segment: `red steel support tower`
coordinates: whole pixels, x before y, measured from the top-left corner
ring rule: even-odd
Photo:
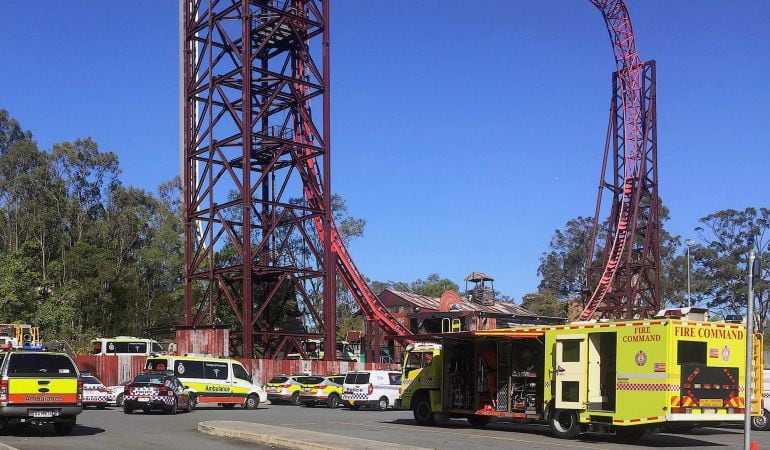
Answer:
[[[601,11],[611,39],[617,70],[613,75],[613,85],[610,120],[594,221],[594,229],[587,264],[587,283],[597,283],[578,320],[588,320],[595,316],[616,319],[647,318],[657,312],[661,306],[660,277],[660,237],[657,157],[655,61],[644,63],[639,57],[628,11],[622,0],[590,0]],[[602,233],[599,219],[604,189],[611,194],[609,217],[603,240],[602,272],[595,278],[593,270],[594,250]]]
[[[213,324],[223,320],[236,324],[234,334],[240,337],[242,356],[272,357],[292,351],[304,353],[299,341],[311,337],[324,338],[328,343],[326,357],[333,360],[336,335],[335,255],[332,250],[332,218],[330,205],[329,112],[329,53],[328,0],[183,0],[183,149],[185,232],[185,325]],[[313,115],[311,104],[322,107]]]

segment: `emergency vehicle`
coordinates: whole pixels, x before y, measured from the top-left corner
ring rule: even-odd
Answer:
[[[152,371],[161,371],[170,370],[188,388],[193,406],[197,403],[216,403],[226,408],[231,408],[238,404],[247,409],[256,409],[260,402],[266,401],[267,397],[262,387],[252,383],[252,378],[240,362],[231,359],[200,355],[188,355],[182,356],[152,356],[147,358],[145,369]]]
[[[298,398],[298,402],[303,405],[311,407],[317,404],[325,404],[330,408],[337,408],[341,403],[341,397],[345,375],[333,375],[328,377],[318,376],[308,376],[303,378]]]
[[[40,338],[39,327],[27,324],[11,323],[2,323],[0,326],[0,350],[22,349],[25,350],[42,350],[44,349],[40,342]]]
[[[547,421],[556,438],[574,438],[583,432],[618,433],[631,437],[658,430],[682,428],[707,423],[743,421],[746,406],[745,371],[746,327],[739,324],[662,317],[648,320],[578,323],[566,325],[458,332],[433,335],[432,342],[411,344],[407,349],[402,371],[402,407],[413,410],[415,420],[421,425],[432,425],[438,419],[465,417],[473,426],[482,426],[497,418]],[[752,413],[759,416],[762,382],[761,335],[754,336]]]
[[[151,339],[128,336],[119,336],[111,338],[99,338],[91,340],[92,348],[92,354],[97,355],[147,355],[163,353],[163,347],[156,341]]]
[[[76,424],[76,416],[83,411],[83,384],[77,367],[68,355],[61,353],[34,351],[12,351],[7,353],[0,352],[0,428],[21,423],[53,423],[56,434],[63,435],[69,434]]]

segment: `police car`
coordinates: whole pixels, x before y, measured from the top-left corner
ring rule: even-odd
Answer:
[[[104,409],[109,403],[114,402],[114,397],[110,388],[106,387],[101,381],[89,372],[81,372],[81,378],[83,382],[83,407],[94,406],[100,409]]]
[[[380,410],[384,410],[395,405],[400,399],[400,395],[399,391],[401,382],[401,373],[397,371],[373,370],[368,371],[362,371],[350,372],[346,375],[343,386],[342,402],[351,409],[355,410],[362,406],[374,407]]]
[[[173,373],[165,371],[161,372],[146,371],[146,372],[136,376],[133,381],[125,386],[123,401],[124,413],[129,414],[140,409],[144,412],[148,412],[152,410],[162,410],[174,415],[180,410],[191,412],[195,406],[187,389]]]

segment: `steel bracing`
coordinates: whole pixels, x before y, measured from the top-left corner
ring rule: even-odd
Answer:
[[[184,184],[185,210],[185,325],[211,324],[226,317],[238,324],[234,334],[242,339],[241,355],[273,357],[294,351],[303,354],[301,340],[317,336],[334,343],[336,335],[335,271],[353,292],[367,321],[373,321],[389,333],[401,336],[409,333],[376,299],[354,264],[334,224],[330,204],[329,13],[327,0],[183,0]],[[335,351],[326,351],[325,358],[335,359]]]
[[[612,197],[611,206],[603,247],[602,269],[595,286],[578,320],[588,320],[595,316],[610,318],[641,318],[650,316],[660,309],[660,249],[659,231],[655,91],[655,62],[643,63],[638,54],[629,14],[623,0],[591,1],[602,13],[611,38],[617,69],[613,76],[613,91],[610,122],[594,222],[594,228],[587,266],[587,283],[594,283],[593,262],[594,250],[600,237],[599,218],[603,191],[607,189]],[[612,168],[607,167],[612,148]]]

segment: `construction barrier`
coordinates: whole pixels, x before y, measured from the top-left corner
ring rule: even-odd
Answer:
[[[303,374],[308,373],[322,375],[342,373],[359,370],[400,370],[400,366],[396,364],[370,363],[341,361],[301,360],[246,359],[238,359],[251,373],[255,384],[264,386],[273,376],[283,374]],[[96,376],[107,386],[117,385],[130,380],[144,369],[147,357],[143,355],[132,356],[100,355],[76,355],[74,358],[80,370],[90,372]]]

